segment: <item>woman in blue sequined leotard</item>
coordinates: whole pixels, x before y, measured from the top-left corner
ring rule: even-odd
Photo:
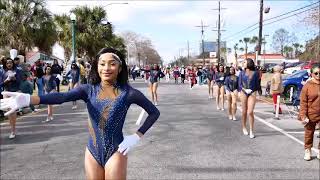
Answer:
[[[60,104],[66,102],[78,100],[83,100],[87,105],[89,116],[88,125],[90,134],[85,155],[85,170],[87,179],[125,179],[127,168],[127,154],[134,146],[158,118],[160,114],[157,108],[139,91],[128,85],[128,74],[126,65],[122,54],[115,50],[110,48],[106,48],[101,50],[92,64],[92,68],[90,74],[90,84],[81,85],[71,91],[64,93],[53,93],[41,96],[31,96],[23,93],[9,94],[16,99],[9,101],[1,101],[1,107],[13,109],[22,106],[27,106],[27,104]],[[131,104],[136,104],[142,107],[149,115],[141,127],[132,135],[124,137],[122,131],[123,126],[127,112]]]
[[[72,62],[71,67],[70,71],[66,74],[67,77],[71,76],[70,77],[69,89],[73,89],[77,87],[79,85],[80,75],[80,70],[79,66],[75,63],[73,63]],[[73,101],[73,105],[72,110],[77,109],[77,106],[76,101]]]
[[[225,82],[226,94],[228,102],[228,105],[229,119],[232,120],[236,121],[237,100],[238,92],[238,78],[235,74],[235,69],[234,67],[230,67],[230,71],[228,76],[226,77]]]
[[[217,110],[224,110],[224,96],[225,92],[224,85],[225,79],[224,66],[222,65],[220,65],[218,71],[215,75],[215,81],[217,86],[216,102]]]
[[[255,70],[255,65],[253,60],[251,59],[246,59],[243,64],[243,68],[246,70],[241,71],[239,75],[239,87],[242,111],[242,126],[243,134],[245,135],[249,135],[249,134],[246,127],[247,115],[249,115],[250,137],[250,138],[254,138],[255,137],[253,132],[254,130],[254,109],[256,101],[256,91],[258,90],[259,84],[259,76],[257,72]]]

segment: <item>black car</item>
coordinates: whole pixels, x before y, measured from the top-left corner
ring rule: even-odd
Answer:
[[[273,70],[273,67],[277,65],[276,63],[265,63],[265,64],[261,66],[261,71],[262,73],[271,72],[272,74]]]

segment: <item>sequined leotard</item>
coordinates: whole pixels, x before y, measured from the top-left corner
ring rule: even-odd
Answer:
[[[88,125],[90,134],[87,146],[88,149],[99,164],[104,167],[109,158],[118,150],[118,146],[123,140],[123,135],[122,130],[127,112],[131,104],[136,104],[142,107],[148,113],[148,117],[138,131],[143,134],[150,128],[159,117],[160,113],[156,107],[139,91],[128,85],[120,86],[115,87],[121,91],[119,95],[114,99],[99,99],[99,93],[101,89],[101,85],[95,85],[87,84],[83,85],[64,93],[53,93],[46,95],[40,96],[40,104],[60,104],[65,102],[79,100],[81,99],[86,102],[89,115]]]
[[[258,90],[259,84],[259,75],[256,70],[253,72],[252,77],[247,76],[245,72],[246,71],[241,71],[239,75],[239,79],[238,83],[239,85],[239,89],[243,91],[247,96],[249,96],[254,92]],[[249,94],[248,94],[242,89],[250,89],[253,91]]]

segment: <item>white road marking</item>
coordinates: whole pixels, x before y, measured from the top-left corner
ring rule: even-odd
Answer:
[[[293,132],[289,131],[286,133],[291,134],[303,134],[306,132],[302,131],[291,131]],[[320,134],[319,130],[316,130],[314,134],[317,135],[319,135]]]
[[[273,129],[278,131],[291,139],[304,146],[304,142],[301,141],[295,137],[291,135],[287,132],[280,128],[268,122],[257,116],[255,116],[255,120],[256,119],[260,122],[264,124]],[[314,148],[312,148],[313,151],[317,153],[318,153],[318,150]]]
[[[302,141],[301,141],[284,130],[270,123],[255,115],[255,117],[254,115],[255,119],[271,128],[277,131],[278,131],[291,139],[304,146],[304,142]],[[316,153],[318,153],[319,150],[315,148],[312,148],[312,150]],[[236,109],[239,109],[242,113],[242,108],[238,106],[238,108]]]

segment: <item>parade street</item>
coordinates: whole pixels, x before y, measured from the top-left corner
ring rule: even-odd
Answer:
[[[319,179],[320,175],[319,168],[319,162],[313,149],[313,160],[309,161],[303,160],[304,151],[303,126],[295,118],[288,116],[286,112],[280,116],[280,120],[274,120],[272,105],[258,101],[255,110],[255,138],[251,139],[243,134],[241,130],[240,103],[238,103],[237,122],[228,119],[226,102],[224,111],[217,111],[215,104],[215,99],[208,99],[207,86],[195,86],[191,91],[187,84],[166,83],[162,81],[158,88],[160,117],[155,124],[145,135],[136,147],[129,152],[127,179]],[[54,120],[48,123],[41,123],[47,116],[45,111],[20,117],[17,121],[17,137],[12,140],[8,139],[10,128],[7,120],[1,124],[1,179],[85,179],[84,164],[84,154],[88,136],[87,123],[88,115],[84,102],[79,103],[78,110],[71,110],[72,102],[54,106]],[[135,105],[129,109],[124,128],[124,134],[132,134],[140,127],[135,124],[142,109]],[[139,78],[136,82],[131,82],[132,86],[138,89],[148,96],[146,83]],[[314,146],[319,142],[316,132]]]

